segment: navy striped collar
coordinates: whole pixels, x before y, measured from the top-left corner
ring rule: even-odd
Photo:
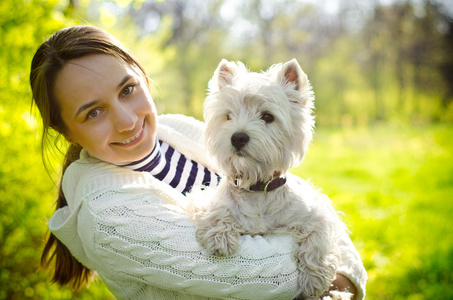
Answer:
[[[221,179],[216,173],[211,171],[198,163],[186,157],[171,146],[165,142],[156,140],[154,148],[149,155],[138,161],[125,163],[118,165],[135,171],[144,172],[148,172],[157,179],[169,185],[184,194],[191,190],[193,186],[216,186]]]
[[[156,139],[154,147],[150,154],[139,160],[132,162],[125,163],[116,165],[127,168],[136,171],[150,171],[154,169],[161,161],[162,157],[160,143],[156,136]]]

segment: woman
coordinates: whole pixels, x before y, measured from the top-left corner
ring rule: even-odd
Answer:
[[[93,271],[97,272],[111,292],[119,299],[201,299],[205,297],[241,299],[291,299],[297,292],[297,270],[291,256],[292,242],[289,236],[258,237],[242,236],[240,253],[231,257],[221,258],[207,255],[197,243],[194,236],[195,229],[179,206],[185,202],[184,194],[194,185],[217,185],[216,170],[205,153],[202,143],[203,124],[191,118],[178,115],[157,116],[155,107],[149,91],[149,82],[143,67],[115,38],[98,28],[86,26],[76,26],[58,31],[39,47],[32,61],[30,79],[34,101],[40,111],[43,122],[43,147],[52,128],[64,137],[70,144],[65,160],[56,211],[49,222],[50,235],[43,252],[42,262],[46,267],[55,257],[55,269],[53,281],[63,285],[69,284],[77,288],[90,281]],[[359,256],[346,234],[339,242],[344,251],[342,266],[332,288],[351,291],[361,300],[364,296],[366,274]]]

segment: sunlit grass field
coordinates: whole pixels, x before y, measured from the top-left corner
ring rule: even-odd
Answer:
[[[344,218],[352,233],[352,238],[361,255],[368,273],[367,299],[453,299],[453,130],[452,126],[438,125],[416,127],[383,125],[370,128],[358,129],[321,128],[316,131],[315,138],[302,165],[294,170],[299,176],[309,179],[332,199],[337,209],[345,213]]]
[[[372,127],[360,128],[320,127],[315,130],[315,137],[303,163],[292,171],[303,178],[308,179],[332,199],[336,208],[344,213],[344,219],[352,233],[351,237],[361,255],[368,273],[367,299],[453,299],[453,200],[453,125],[426,125],[417,127],[387,124]],[[25,116],[21,115],[8,121],[6,110],[1,111],[0,150],[0,246],[0,299],[113,299],[99,280],[73,297],[71,290],[61,289],[47,282],[48,278],[38,268],[46,225],[45,219],[53,213],[52,183],[42,167],[37,138]]]

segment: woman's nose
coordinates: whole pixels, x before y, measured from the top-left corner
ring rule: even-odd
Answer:
[[[112,120],[115,126],[115,129],[119,132],[129,131],[134,129],[138,118],[137,114],[135,113],[133,109],[129,107],[125,104],[118,104],[114,109],[113,108],[114,112],[112,115],[113,120]]]

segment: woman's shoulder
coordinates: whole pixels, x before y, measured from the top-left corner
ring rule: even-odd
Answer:
[[[158,116],[158,123],[164,125],[172,127],[180,127],[191,126],[195,127],[204,128],[205,124],[205,123],[191,116],[188,116],[180,114],[163,114]]]
[[[139,172],[135,171],[98,160],[89,156],[86,150],[82,150],[80,159],[72,163],[66,170],[63,176],[62,183],[63,191],[68,201],[68,205],[76,206],[87,197],[98,197],[95,195],[101,195],[105,191],[114,191],[117,193],[155,193],[170,199],[177,198],[174,200],[169,200],[168,202],[179,205],[181,200],[182,194],[173,189],[168,185],[155,178],[148,172]]]
[[[202,122],[192,117],[175,114],[169,114],[167,115],[160,115],[158,118],[158,127],[157,134],[159,139],[167,143],[181,153],[211,170],[216,173],[217,169],[206,152],[206,148],[204,142],[205,123]]]
[[[95,176],[103,174],[107,175],[113,172],[117,169],[117,166],[102,161],[98,159],[91,156],[86,150],[82,149],[79,159],[70,164],[66,170],[63,175],[63,184],[67,181],[78,182],[85,178],[97,177]]]
[[[141,172],[137,172],[108,163],[92,157],[88,154],[86,150],[81,151],[80,158],[72,163],[66,170],[63,175],[62,182],[63,192],[67,198],[71,198],[71,195],[75,195],[80,192],[84,193],[84,194],[93,192],[97,190],[106,189],[110,189],[114,187],[123,186],[132,183],[138,183],[140,182],[144,184],[151,180],[150,176]]]
[[[159,138],[167,139],[172,140],[172,137],[180,135],[196,143],[201,143],[203,134],[205,129],[205,123],[202,122],[192,117],[179,114],[166,114],[164,115],[159,115],[158,120],[158,132]]]
[[[162,115],[158,115],[158,119],[160,122],[167,123],[172,123],[177,122],[175,123],[182,122],[195,123],[204,124],[204,122],[194,118],[194,117],[181,114],[160,114]]]

